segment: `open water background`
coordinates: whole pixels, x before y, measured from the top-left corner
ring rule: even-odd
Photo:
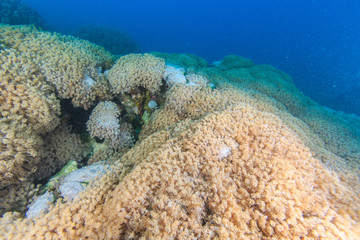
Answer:
[[[22,0],[38,11],[45,19],[51,30],[69,34],[73,33],[78,27],[89,24],[111,27],[127,32],[139,45],[142,52],[156,51],[197,54],[211,62],[230,54],[240,55],[251,59],[258,64],[270,64],[290,74],[299,88],[305,93],[320,103],[334,109],[360,115],[360,0],[210,0],[124,0],[120,1],[108,0]]]

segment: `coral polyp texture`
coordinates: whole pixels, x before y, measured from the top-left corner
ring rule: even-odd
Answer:
[[[0,90],[0,114],[1,120],[19,126],[30,127],[37,132],[42,133],[53,130],[59,122],[58,117],[60,113],[60,101],[56,98],[53,87],[45,81],[45,77],[40,73],[40,69],[23,53],[12,49],[8,49],[0,52],[0,77],[1,81]]]
[[[41,161],[38,165],[35,174],[36,179],[41,180],[50,177],[63,167],[67,163],[72,160],[77,161],[82,160],[84,149],[84,147],[81,141],[79,134],[72,132],[72,127],[64,121],[54,130],[46,134],[43,139],[44,143],[43,151],[42,152]]]
[[[4,195],[11,196],[13,192],[23,193],[23,196],[28,195],[26,192],[30,190],[29,185],[34,178],[33,176],[37,169],[37,165],[41,162],[41,154],[43,147],[43,141],[41,135],[54,130],[59,123],[60,107],[60,102],[55,95],[53,87],[45,81],[45,77],[40,72],[38,67],[26,53],[18,51],[12,48],[6,48],[0,52],[0,192],[3,197],[0,202],[0,214],[6,210],[24,208],[27,201],[19,197],[7,197]]]
[[[78,39],[77,38],[54,33],[39,31],[33,27],[0,25],[0,42],[6,46],[16,50],[27,56],[28,60],[34,62],[48,83],[55,87],[58,96],[62,99],[71,99],[74,106],[88,109],[97,100],[105,100],[111,98],[110,85],[102,72],[111,67],[113,62],[113,56],[102,48],[87,41]]]
[[[133,88],[142,87],[152,92],[159,91],[162,83],[163,74],[165,70],[165,61],[162,59],[146,53],[147,54],[131,54],[123,56],[117,60],[115,64],[109,71],[108,75],[109,81],[113,89],[116,94],[127,92],[130,92]]]
[[[0,87],[4,97],[0,96],[1,105],[0,136],[1,203],[0,236],[5,239],[360,239],[360,118],[328,109],[311,100],[296,88],[290,76],[268,65],[255,65],[251,60],[232,55],[210,65],[204,59],[188,54],[132,54],[121,57],[113,66],[111,56],[92,44],[63,36],[40,32],[30,27],[3,27],[0,31],[2,81]],[[76,160],[80,167],[93,164],[89,169],[103,169],[95,180],[77,180],[82,189],[70,198],[59,197],[55,183],[52,189],[54,198],[42,213],[27,219],[25,212],[34,196],[44,192],[42,187],[33,185],[40,176],[50,176],[69,160]],[[78,117],[79,112],[68,111],[60,116],[59,103],[65,104],[63,99],[71,99],[74,106],[81,106],[86,119],[71,129],[65,120]],[[90,154],[86,154],[81,139],[86,139]],[[39,48],[38,41],[52,47]],[[74,170],[73,175],[81,175],[82,169]],[[17,75],[22,66],[25,70]],[[31,103],[30,98],[39,99]],[[39,34],[45,38],[39,41]]]
[[[98,103],[96,107],[93,110],[87,123],[87,129],[91,137],[95,138],[96,137],[100,139],[108,142],[110,147],[115,148],[120,148],[132,145],[133,140],[132,133],[132,128],[130,124],[120,122],[120,116],[121,112],[118,105],[115,102],[108,101]]]

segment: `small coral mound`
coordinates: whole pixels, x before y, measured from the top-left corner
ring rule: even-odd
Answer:
[[[134,88],[142,87],[152,92],[159,91],[162,83],[163,74],[165,70],[165,64],[164,60],[153,55],[149,54],[130,54],[121,57],[109,71],[108,75],[109,81],[113,89],[116,94],[128,92]]]
[[[127,123],[120,123],[119,117],[121,112],[117,104],[113,103],[115,102],[108,101],[98,103],[96,107],[93,110],[87,123],[87,127],[88,131],[93,138],[98,136],[99,139],[108,141],[110,146],[114,148],[120,149],[119,148],[131,146],[133,142],[133,138],[131,133],[132,129],[131,125]]]
[[[181,69],[171,66],[167,66],[166,71],[164,74],[164,77],[169,88],[169,89],[166,93],[166,107],[173,110],[180,116],[184,118],[189,117],[186,111],[187,106],[193,102],[203,89],[207,87],[208,81],[205,77],[197,74],[192,73],[185,75],[182,73]]]
[[[188,105],[192,103],[196,97],[200,92],[202,88],[201,86],[194,85],[180,84],[176,84],[167,92],[166,107],[175,111],[179,116],[183,117],[187,117],[186,110]]]

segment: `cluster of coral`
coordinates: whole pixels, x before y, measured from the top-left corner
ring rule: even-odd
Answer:
[[[143,114],[148,119],[153,110],[146,106],[151,97],[161,84],[164,66],[164,60],[147,54],[137,54],[124,57],[131,58],[125,66],[118,66],[125,62],[122,57],[114,64],[114,56],[100,47],[87,41],[59,34],[41,31],[31,26],[20,26],[0,25],[0,127],[0,190],[1,194],[0,213],[14,210],[24,212],[32,197],[39,189],[34,185],[53,175],[71,160],[75,160],[82,166],[89,160],[91,163],[103,160],[101,156],[107,152],[112,155],[121,153],[133,145],[135,139],[134,127],[141,127]],[[83,115],[90,115],[87,123],[77,118],[74,107],[83,109]],[[124,71],[128,74],[124,77],[133,81],[132,85],[119,87],[123,82]],[[140,64],[145,64],[153,72],[137,71]],[[82,129],[72,129],[71,119],[74,124],[83,125]],[[87,127],[90,136],[88,138],[83,130]],[[133,91],[143,94],[132,95]],[[113,77],[107,77],[109,70]],[[124,101],[115,99],[111,102],[115,96]],[[138,122],[133,127],[132,121]],[[117,75],[115,69],[122,73]],[[153,79],[152,73],[157,73]],[[69,109],[69,102],[73,105]],[[120,98],[119,91],[123,93]],[[20,197],[14,197],[15,193]]]
[[[37,31],[33,28],[1,26],[0,30],[1,64],[0,166],[1,182],[10,184],[22,177],[27,184],[21,185],[27,195],[36,194],[36,188],[29,186],[39,171],[50,176],[65,163],[82,157],[78,152],[63,152],[61,142],[85,149],[88,144],[91,151],[81,151],[85,161],[79,161],[79,166],[94,164],[79,170],[92,167],[102,172],[98,179],[80,183],[76,171],[70,175],[78,179],[79,190],[76,197],[53,197],[46,211],[26,219],[21,209],[7,209],[0,221],[0,236],[9,239],[292,239],[300,238],[325,239],[360,239],[360,119],[322,107],[301,93],[288,75],[268,65],[256,65],[250,60],[236,56],[227,56],[223,60],[209,64],[204,59],[188,54],[171,54],[159,53],[126,55],[113,62],[113,57],[102,49],[88,42],[60,35]],[[75,106],[83,109],[83,114],[89,117],[78,132],[82,134],[82,138],[74,135],[64,116],[73,114],[62,106],[69,100]]]
[[[0,150],[0,190],[2,197],[0,208],[1,213],[8,210],[17,210],[25,207],[27,202],[25,197],[21,207],[13,202],[15,201],[11,193],[18,194],[24,186],[27,190],[29,184],[53,174],[67,162],[73,158],[82,159],[82,149],[79,137],[70,131],[70,127],[66,125],[65,112],[61,111],[61,99],[71,99],[74,106],[81,106],[86,109],[98,99],[106,99],[111,97],[110,86],[100,70],[102,68],[110,67],[113,61],[113,56],[101,48],[86,41],[47,32],[38,31],[35,27],[0,25],[0,43],[2,47],[0,53]],[[61,130],[56,129],[62,120],[64,123],[60,126]]]

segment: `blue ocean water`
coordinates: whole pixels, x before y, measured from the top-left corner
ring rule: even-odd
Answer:
[[[116,28],[128,33],[139,45],[142,52],[157,51],[197,54],[211,62],[220,59],[229,54],[234,54],[250,58],[257,64],[270,64],[290,74],[299,88],[306,94],[322,104],[335,109],[360,115],[360,1],[356,0],[275,0],[271,1],[249,0],[168,0],[151,1],[147,0],[131,1],[127,0],[119,1],[104,0],[100,1],[90,0],[23,0],[29,5],[38,11],[44,18],[51,30],[72,34],[80,26],[91,24]]]

